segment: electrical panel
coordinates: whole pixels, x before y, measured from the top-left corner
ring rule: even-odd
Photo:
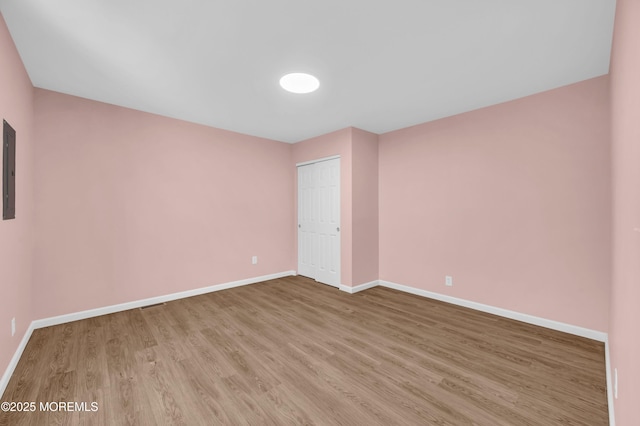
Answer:
[[[3,172],[2,176],[3,196],[3,220],[15,219],[15,176],[16,154],[16,132],[7,122],[3,120]]]

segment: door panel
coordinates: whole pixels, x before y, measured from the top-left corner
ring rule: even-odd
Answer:
[[[316,279],[316,267],[315,232],[316,224],[314,208],[315,189],[314,180],[314,168],[298,167],[298,274]]]
[[[339,287],[340,283],[340,159],[334,159],[298,167],[298,209],[299,225],[298,238],[299,250],[298,273],[315,279],[323,283]]]

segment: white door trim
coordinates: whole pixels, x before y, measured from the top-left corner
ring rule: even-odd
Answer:
[[[334,155],[332,156],[324,157],[317,159],[312,160],[298,163],[296,163],[296,167],[305,166],[305,165],[314,164],[320,162],[327,161],[340,158],[340,155]]]

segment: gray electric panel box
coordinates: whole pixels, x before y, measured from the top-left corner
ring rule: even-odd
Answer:
[[[3,120],[3,173],[2,177],[3,193],[3,220],[15,219],[15,181],[16,147],[16,132],[7,122]]]

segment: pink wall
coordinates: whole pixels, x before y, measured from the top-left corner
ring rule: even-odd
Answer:
[[[378,135],[358,129],[352,128],[352,194],[353,218],[353,247],[352,264],[353,277],[352,282],[354,286],[373,281],[378,279],[378,241],[379,237],[378,208]]]
[[[16,131],[16,219],[5,221],[0,220],[0,376],[3,374],[33,318],[31,306],[32,290],[32,258],[33,246],[34,198],[33,185],[34,161],[32,128],[33,124],[33,88],[1,14],[0,17],[0,119],[5,119]],[[11,336],[10,322],[15,316],[17,328],[15,336]],[[0,150],[0,162],[3,155]]]
[[[290,145],[229,132],[48,91],[35,89],[36,143],[37,245],[35,255],[35,310],[37,319],[295,269],[295,258],[291,242],[293,238],[293,175]],[[250,264],[253,254],[259,257],[258,265]]]
[[[640,107],[640,46],[640,0],[618,0],[617,6],[611,68],[612,133],[613,157],[613,273],[611,304],[610,347],[612,358],[612,368],[618,368],[619,386],[619,398],[614,402],[617,424],[623,426],[637,425],[640,421],[640,369],[638,362],[640,358]]]
[[[352,222],[352,167],[351,128],[347,128],[300,142],[292,145],[292,160],[288,169],[294,174],[293,201],[290,207],[294,214],[294,218],[290,225],[293,230],[292,240],[294,244],[294,250],[296,262],[295,268],[297,271],[297,234],[296,230],[297,218],[297,181],[296,164],[326,157],[337,155],[341,156],[340,166],[341,180],[341,195],[340,199],[341,207],[341,284],[352,286],[352,235],[353,231]]]
[[[522,99],[385,134],[380,136],[380,279],[596,330],[607,331],[610,275],[610,164],[608,106],[609,79],[605,76]],[[454,287],[444,287],[445,275],[453,275]]]

